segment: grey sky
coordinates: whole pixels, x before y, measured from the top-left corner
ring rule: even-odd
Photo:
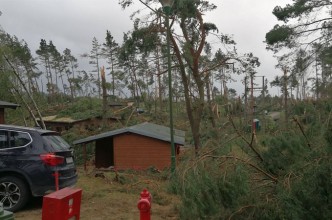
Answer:
[[[122,43],[123,33],[128,31],[133,27],[132,22],[129,17],[135,8],[129,8],[124,11],[118,4],[118,0],[1,0],[0,7],[2,14],[0,17],[0,24],[4,30],[8,33],[26,41],[33,53],[39,46],[40,39],[52,40],[57,49],[62,52],[66,48],[71,49],[73,55],[79,58],[80,54],[90,51],[92,38],[96,37],[100,43],[104,41],[106,34],[106,30],[110,30],[118,43]],[[275,69],[276,61],[271,52],[265,50],[264,40],[266,32],[270,30],[277,22],[276,18],[272,14],[273,8],[277,5],[283,6],[292,0],[209,0],[219,7],[216,10],[206,14],[205,21],[209,21],[216,24],[220,32],[232,35],[237,43],[237,48],[239,53],[253,52],[255,56],[258,56],[261,62],[261,66],[257,70],[259,75],[266,75],[270,81],[277,75],[281,75],[280,70]],[[244,92],[238,88],[243,87],[239,82],[228,87],[237,87],[238,93]],[[142,4],[137,0],[134,7],[143,8]],[[278,91],[269,89],[275,95]]]

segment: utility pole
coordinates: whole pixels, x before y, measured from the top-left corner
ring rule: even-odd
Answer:
[[[254,73],[251,73],[250,76],[251,86],[250,90],[251,88],[251,109],[252,113],[251,111],[252,121],[252,133],[255,138],[256,136],[256,127],[254,119],[255,119],[255,106],[254,95],[252,94],[254,94],[253,90],[254,92],[254,82],[253,84]]]
[[[172,84],[171,63],[170,45],[171,37],[171,32],[169,22],[169,16],[171,15],[171,11],[173,3],[173,0],[160,0],[161,4],[162,4],[165,15],[166,26],[167,30],[167,40],[166,38],[167,44],[167,52],[168,74],[169,98],[170,126],[170,130],[171,150],[171,171],[173,175],[175,172],[176,164],[175,145],[174,141],[174,137],[173,112],[173,107],[172,103],[173,103],[172,88]]]
[[[248,90],[247,85],[247,77],[246,75],[244,79],[245,89],[244,97],[245,99],[245,107],[244,111],[245,115],[244,114],[245,118],[245,122],[247,123],[247,109],[248,103],[247,94]]]
[[[250,107],[251,114],[250,112],[252,122],[251,123],[252,132],[256,139],[256,131],[257,129],[255,121],[255,115],[256,107],[254,97],[254,90],[262,90],[262,96],[264,101],[265,95],[265,76],[255,76],[255,74],[254,73],[250,73],[250,87],[248,87],[248,76],[245,76],[244,80],[245,88],[245,92],[244,96],[245,100],[245,118],[247,121],[247,111],[249,112],[248,107],[247,109],[248,104],[248,100],[247,93],[250,89]],[[254,78],[256,77],[262,77],[262,82],[263,80],[262,87],[254,87]]]

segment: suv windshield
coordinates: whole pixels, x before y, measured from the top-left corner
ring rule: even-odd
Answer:
[[[42,136],[45,141],[56,151],[66,151],[70,150],[71,146],[59,136],[57,135],[51,135],[47,134],[49,135],[44,135]]]

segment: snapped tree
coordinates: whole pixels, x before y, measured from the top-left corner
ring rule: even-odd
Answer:
[[[207,44],[207,36],[213,32],[217,32],[217,27],[212,23],[205,23],[203,15],[217,8],[208,1],[188,0],[179,0],[174,2],[171,9],[172,13],[170,17],[170,29],[171,33],[170,39],[172,46],[172,50],[173,64],[180,74],[186,106],[186,109],[193,137],[194,145],[197,153],[201,145],[200,133],[203,111],[206,105],[205,101],[206,91],[205,91],[207,79],[210,75],[212,70],[226,64],[226,62],[232,59],[237,59],[242,62],[236,54],[235,50],[228,53],[224,53],[217,59],[212,60],[206,59],[204,49]],[[167,28],[165,24],[159,22],[164,16],[159,4],[158,9],[153,9],[155,1],[150,0],[146,1],[139,1],[151,10],[152,19],[148,19],[154,23],[154,32],[158,32],[166,36]],[[221,43],[230,43],[229,38],[225,35],[221,34],[218,36]],[[121,0],[120,3],[124,8],[129,6],[134,2],[131,0]],[[257,65],[258,59],[252,56],[248,64]],[[143,28],[146,23],[142,22]],[[152,26],[150,21],[149,26]]]

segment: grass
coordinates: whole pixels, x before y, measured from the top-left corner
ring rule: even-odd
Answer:
[[[180,200],[174,195],[170,195],[167,191],[167,180],[161,179],[162,174],[151,174],[147,172],[128,172],[118,173],[118,177],[123,181],[116,181],[116,176],[114,172],[97,172],[90,168],[88,172],[84,172],[82,167],[78,167],[79,179],[75,188],[79,188],[83,190],[81,205],[81,219],[103,219],[113,219],[122,220],[139,219],[139,211],[136,207],[140,197],[140,193],[145,187],[151,193],[152,197],[151,219],[157,220],[162,219],[178,219],[178,215],[177,208]],[[25,209],[14,214],[15,219],[33,220],[37,219],[41,219],[42,213],[42,199],[32,199]]]

